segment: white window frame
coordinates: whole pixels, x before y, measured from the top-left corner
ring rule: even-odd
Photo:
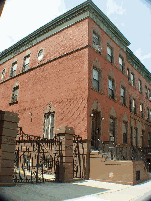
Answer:
[[[98,92],[99,90],[99,82],[100,84],[99,77],[99,72],[94,66],[93,71],[93,88],[97,90]],[[97,84],[97,87],[94,86]]]
[[[2,81],[5,77],[6,73],[6,69],[4,68],[2,71],[1,75],[1,79]]]
[[[23,65],[22,72],[24,72],[28,71],[29,67],[30,60],[30,54],[29,54],[25,56],[23,61]],[[25,61],[29,60],[28,62]]]
[[[44,55],[44,49],[40,49],[37,55],[38,61],[41,61],[43,59]]]
[[[10,75],[10,77],[12,77],[16,76],[17,64],[17,62],[13,62],[12,65]]]
[[[44,115],[44,138],[51,139],[54,137],[54,113],[49,113],[51,112],[47,113]]]
[[[113,62],[112,59],[113,61],[113,56],[112,49],[108,44],[107,46],[107,57],[108,61],[112,63]]]
[[[134,75],[135,74],[131,73],[131,82],[132,86],[135,86],[135,80]]]

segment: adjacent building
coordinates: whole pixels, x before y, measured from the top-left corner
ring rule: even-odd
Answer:
[[[88,140],[91,149],[98,150],[101,142],[109,141],[121,144],[129,144],[140,147],[151,147],[151,74],[128,47],[130,43],[117,28],[91,0],[88,0],[38,29],[9,48],[0,53],[0,69],[1,73],[0,90],[0,106],[1,110],[12,111],[19,114],[20,120],[19,124],[25,133],[32,135],[44,136],[46,138],[53,138],[55,132],[55,128],[61,126],[67,126],[75,128],[75,133],[83,138]]]

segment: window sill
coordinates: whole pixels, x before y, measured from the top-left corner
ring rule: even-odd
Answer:
[[[117,102],[116,98],[113,98],[108,95],[108,97],[109,99],[115,101],[113,102]]]
[[[99,94],[103,94],[103,92],[95,89],[96,88],[91,87],[92,90],[99,93]]]
[[[123,104],[121,103],[122,106],[128,108],[126,104]]]
[[[18,103],[18,101],[14,102],[10,102],[9,105],[19,104]]]

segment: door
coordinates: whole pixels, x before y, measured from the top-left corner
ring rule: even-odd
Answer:
[[[101,112],[95,111],[94,110],[92,120],[92,124],[91,139],[91,149],[95,150],[99,150],[100,140],[100,113]]]

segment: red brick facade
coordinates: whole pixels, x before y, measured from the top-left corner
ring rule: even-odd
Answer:
[[[50,37],[45,36],[38,42],[32,43],[28,46],[22,45],[20,52],[13,56],[13,49],[0,55],[0,67],[1,71],[5,68],[6,74],[0,85],[0,109],[6,111],[12,111],[19,114],[20,119],[19,126],[22,126],[24,133],[42,136],[43,132],[44,118],[44,114],[50,110],[54,111],[54,127],[65,126],[73,127],[76,134],[81,136],[85,139],[91,140],[92,120],[91,113],[96,110],[100,112],[100,141],[109,141],[109,134],[110,126],[109,121],[110,117],[116,118],[115,129],[115,137],[117,143],[123,143],[123,122],[127,122],[128,126],[127,139],[129,144],[131,140],[130,134],[131,132],[130,127],[132,127],[133,134],[135,126],[138,130],[138,146],[142,146],[142,130],[144,130],[144,145],[148,147],[148,133],[151,132],[151,122],[146,120],[147,116],[147,108],[151,109],[151,104],[150,100],[146,98],[145,89],[145,84],[151,90],[151,85],[127,59],[130,50],[126,46],[126,39],[120,39],[120,34],[117,39],[122,45],[117,44],[113,38],[104,31],[94,19],[90,16],[83,17],[80,14],[69,20],[76,20],[63,28],[60,28],[53,33],[53,29]],[[94,66],[99,72],[99,91],[95,90],[92,83],[93,77],[93,70]],[[109,97],[108,78],[113,78],[115,86],[115,96],[114,100]],[[129,107],[129,95],[136,99],[137,111],[136,115],[131,113]],[[15,85],[19,85],[19,90],[17,99],[18,103],[8,104],[11,102],[12,90]],[[93,35],[94,31],[99,37],[101,49],[101,53],[95,50],[93,43]],[[30,53],[29,71],[22,73],[23,58]],[[135,86],[132,86],[127,77],[127,67],[135,75]],[[107,58],[107,45],[111,46],[113,53],[113,61],[111,64]],[[122,106],[120,87],[125,87],[126,93],[126,104]],[[16,76],[10,78],[10,72],[12,63],[17,61],[17,65]],[[44,52],[44,56],[42,60],[38,62],[37,55],[41,47]],[[119,56],[122,57],[125,71],[121,72],[119,64]],[[140,103],[143,103],[144,117],[142,118],[140,114]],[[142,93],[139,92],[138,83],[139,78],[142,83]],[[92,4],[92,1],[86,1],[83,7],[88,3]],[[133,54],[134,60],[138,62]],[[135,146],[135,135],[133,140]],[[138,66],[142,65],[140,62]],[[85,12],[83,10],[83,16]]]

